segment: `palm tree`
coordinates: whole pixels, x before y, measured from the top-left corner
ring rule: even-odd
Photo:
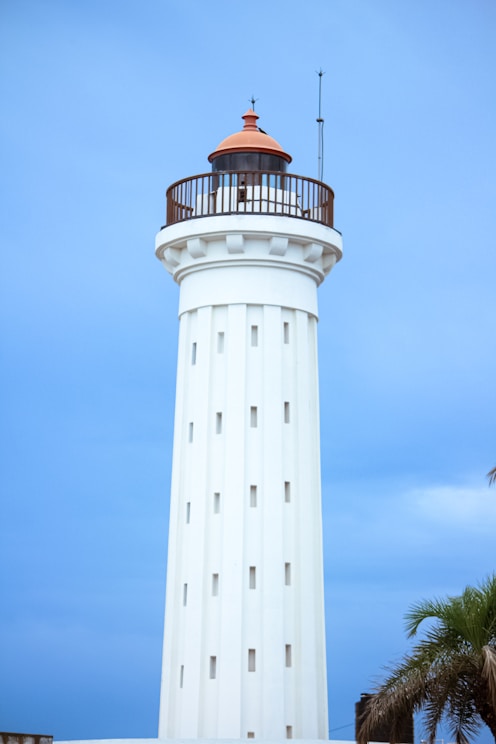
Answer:
[[[457,743],[468,744],[468,735],[475,735],[483,722],[489,727],[496,741],[496,573],[476,587],[467,587],[461,596],[418,603],[411,608],[405,617],[408,637],[416,636],[419,627],[425,620],[430,620],[423,637],[397,665],[389,669],[389,676],[379,687],[367,707],[358,732],[358,744],[365,744],[373,735],[374,729],[384,724],[389,725],[392,744],[398,744],[402,722],[414,712],[424,711],[426,731],[431,744],[435,741],[437,725],[445,718]]]

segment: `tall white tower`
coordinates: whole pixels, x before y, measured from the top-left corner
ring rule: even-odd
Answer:
[[[226,138],[209,157],[213,172],[175,182],[167,191],[167,224],[157,235],[155,253],[180,286],[179,316],[180,322],[159,738],[272,739],[295,738],[328,739],[323,583],[317,351],[317,288],[342,254],[340,234],[333,229],[333,191],[323,183],[285,173],[291,158],[273,138],[258,130],[256,113],[247,111],[243,130]]]

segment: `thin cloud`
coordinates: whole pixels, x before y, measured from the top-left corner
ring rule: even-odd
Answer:
[[[416,489],[409,494],[410,507],[414,509],[421,518],[444,525],[467,527],[485,532],[494,530],[496,526],[496,490],[488,488],[478,488],[447,486],[438,486],[424,489]]]

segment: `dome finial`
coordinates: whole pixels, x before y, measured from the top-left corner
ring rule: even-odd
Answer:
[[[229,153],[262,153],[272,155],[281,158],[286,163],[290,163],[292,159],[290,155],[284,151],[280,144],[273,138],[262,131],[257,124],[259,117],[251,107],[242,117],[244,121],[244,125],[242,130],[231,135],[224,139],[208,157],[209,162],[210,162],[222,155]],[[225,164],[222,169],[226,169]]]
[[[245,122],[242,130],[258,131],[258,126],[256,122],[259,118],[253,109],[249,109],[242,117]]]

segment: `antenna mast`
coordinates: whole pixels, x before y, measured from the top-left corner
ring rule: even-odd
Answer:
[[[318,109],[318,117],[316,121],[318,125],[318,180],[323,182],[324,162],[324,141],[323,134],[324,120],[321,115],[322,93],[322,78],[325,73],[321,68],[317,73],[319,77],[319,86]]]

